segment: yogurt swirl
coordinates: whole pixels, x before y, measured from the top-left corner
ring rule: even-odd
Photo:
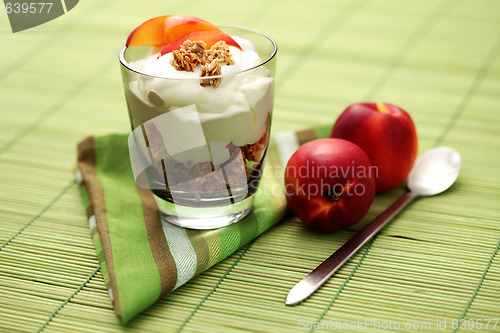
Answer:
[[[173,57],[171,52],[160,57],[156,54],[130,63],[130,66],[140,72],[155,76],[149,76],[136,73],[131,78],[127,94],[133,122],[140,124],[159,115],[186,107],[195,108],[208,147],[223,147],[230,143],[239,146],[254,143],[260,139],[266,130],[266,122],[273,105],[273,81],[265,67],[259,65],[262,61],[256,52],[253,44],[248,40],[235,36],[231,36],[241,46],[242,50],[229,46],[235,65],[226,65],[221,68],[223,76],[219,87],[201,87],[200,82],[200,66],[196,67],[194,72],[178,71],[170,63]],[[207,161],[206,154],[197,154],[193,153],[175,157],[179,162],[188,163],[198,163]],[[185,123],[193,123],[193,117],[191,113],[184,118],[180,112],[175,118],[181,127]],[[221,155],[214,151],[210,151],[212,156]],[[187,136],[184,140],[191,140]]]

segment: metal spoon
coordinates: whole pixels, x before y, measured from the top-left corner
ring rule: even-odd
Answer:
[[[460,172],[462,165],[461,157],[458,152],[453,149],[445,147],[438,147],[428,151],[417,160],[407,179],[407,186],[409,190],[389,207],[347,242],[301,281],[296,284],[289,292],[285,299],[285,305],[293,305],[302,301],[308,297],[329,278],[355,253],[370,239],[386,225],[396,214],[415,198],[419,196],[430,196],[438,194],[448,189],[456,180]]]

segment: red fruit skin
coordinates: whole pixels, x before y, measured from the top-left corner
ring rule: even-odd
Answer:
[[[286,166],[285,179],[285,187],[287,203],[296,216],[302,220],[306,225],[318,230],[330,232],[340,230],[352,225],[360,220],[366,213],[374,200],[375,192],[375,182],[374,175],[369,172],[372,165],[364,151],[356,145],[345,140],[328,138],[329,139],[317,139],[303,144],[291,157]],[[350,191],[346,188],[338,200],[334,200],[324,193],[333,188],[340,192],[340,186],[350,184]],[[353,167],[355,171],[364,168],[367,174],[362,178],[358,172],[351,173]],[[364,189],[362,195],[360,189]],[[335,168],[338,172],[334,172]]]
[[[334,124],[330,137],[344,139],[356,144],[365,151],[373,165],[377,167],[376,188],[377,193],[381,193],[397,187],[405,181],[414,164],[418,150],[418,143],[416,130],[410,115],[403,109],[391,104],[383,103],[388,112],[382,112],[378,110],[377,103],[358,103],[348,106]]]

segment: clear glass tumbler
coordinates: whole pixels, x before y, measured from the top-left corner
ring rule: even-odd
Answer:
[[[135,46],[122,48],[119,57],[126,99],[132,130],[128,140],[131,164],[137,185],[152,191],[163,219],[179,226],[196,229],[209,229],[222,227],[238,221],[250,213],[263,168],[268,146],[274,95],[274,84],[277,48],[276,43],[265,34],[246,28],[231,26],[219,26],[226,34],[243,38],[251,42],[260,58],[258,65],[230,74],[197,78],[178,78],[153,75],[134,68],[134,62],[152,53],[152,47]],[[218,86],[203,84],[217,79]]]

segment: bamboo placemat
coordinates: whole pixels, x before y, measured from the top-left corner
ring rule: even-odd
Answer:
[[[500,325],[486,319],[500,319],[500,176],[500,114],[497,109],[500,102],[500,3],[492,0],[402,1],[386,0],[228,1],[111,1],[85,0],[64,16],[34,29],[12,35],[4,10],[0,14],[0,332],[147,332],[269,332],[314,331],[315,321],[332,330],[337,319],[342,323],[372,321],[373,327],[344,329],[339,331],[397,331],[409,324],[429,332],[473,332],[500,331]],[[76,143],[85,136],[129,131],[117,55],[129,31],[147,18],[171,12],[202,17],[212,22],[248,26],[270,34],[279,44],[278,69],[273,133],[331,123],[349,103],[367,100],[381,100],[405,107],[416,122],[421,152],[437,145],[453,146],[463,155],[464,167],[457,184],[442,196],[416,201],[356,255],[308,301],[296,307],[286,307],[282,300],[289,289],[403,192],[402,188],[377,197],[366,218],[350,229],[331,234],[313,233],[292,216],[231,256],[165,298],[124,327],[119,327],[108,297],[90,236],[83,206],[73,174]],[[474,325],[461,329],[452,324],[471,319]]]

